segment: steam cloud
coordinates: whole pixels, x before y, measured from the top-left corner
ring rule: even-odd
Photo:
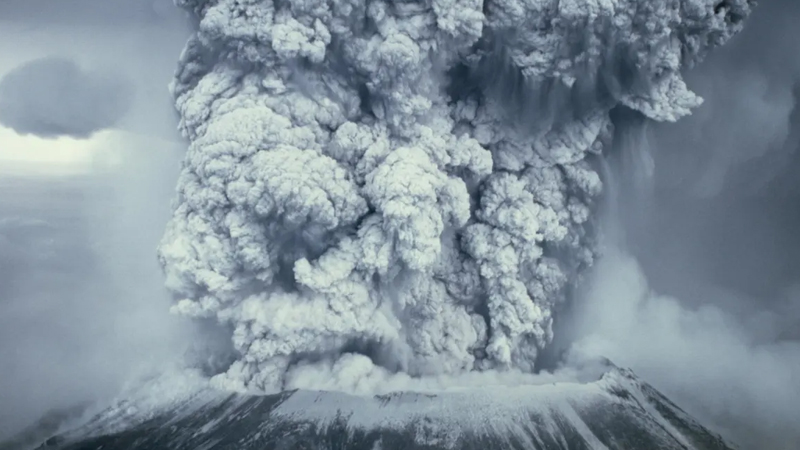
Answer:
[[[594,216],[602,191],[598,157],[607,149],[615,130],[609,111],[619,105],[657,121],[676,121],[702,102],[686,85],[680,74],[739,30],[752,5],[747,0],[589,1],[434,1],[424,2],[178,0],[200,24],[184,51],[173,89],[184,135],[191,141],[178,186],[178,200],[159,252],[169,286],[179,299],[173,309],[188,316],[215,319],[230,329],[237,359],[215,380],[235,389],[272,389],[297,385],[315,370],[331,374],[333,379],[384,376],[399,372],[411,376],[454,375],[471,371],[532,370],[541,351],[551,340],[553,317],[572,282],[597,256]]]
[[[0,81],[0,123],[22,134],[32,134],[44,137],[68,136],[86,139],[96,132],[114,126],[130,108],[132,101],[131,87],[124,79],[97,72],[85,71],[72,60],[58,57],[46,57],[26,63],[6,74]]]

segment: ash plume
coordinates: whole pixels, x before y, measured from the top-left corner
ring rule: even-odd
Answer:
[[[172,89],[181,118],[180,129],[190,143],[178,185],[178,199],[158,253],[179,313],[217,321],[230,330],[236,360],[214,379],[230,388],[270,390],[294,385],[314,372],[368,376],[453,376],[473,371],[530,371],[553,336],[553,314],[565,300],[570,285],[597,256],[595,213],[604,188],[597,164],[613,135],[612,107],[626,108],[655,121],[676,121],[702,102],[686,85],[680,73],[739,31],[753,4],[748,0],[459,1],[345,1],[177,0],[197,21],[197,30],[184,50]]]

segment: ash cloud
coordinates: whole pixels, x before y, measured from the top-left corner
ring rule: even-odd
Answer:
[[[96,132],[115,126],[129,110],[132,104],[133,90],[131,83],[122,76],[84,69],[74,61],[61,57],[45,57],[25,63],[5,74],[0,81],[0,124],[10,128],[20,134],[31,134],[48,138],[67,136],[79,138],[89,138]]]
[[[718,428],[745,448],[794,449],[800,441],[800,333],[797,258],[800,253],[797,174],[800,167],[800,116],[796,105],[800,70],[797,21],[800,17],[800,5],[790,1],[768,0],[759,3],[743,32],[686,76],[688,84],[707,100],[692,115],[672,125],[649,123],[630,128],[627,143],[617,149],[616,179],[620,180],[615,214],[618,249],[611,252],[594,274],[578,314],[578,324],[565,329],[583,337],[582,344],[632,369],[705,422]],[[652,176],[635,179],[628,174],[642,171],[638,161],[650,158]]]
[[[351,375],[369,377],[377,372],[409,377],[454,376],[474,371],[531,371],[552,337],[553,314],[563,304],[568,287],[594,260],[597,250],[595,215],[603,188],[597,155],[607,151],[615,126],[609,113],[618,104],[656,121],[675,121],[702,103],[687,87],[681,73],[740,30],[752,4],[747,1],[676,0],[667,2],[605,1],[370,2],[182,0],[177,2],[196,17],[197,31],[184,50],[172,89],[181,118],[180,130],[191,141],[179,181],[176,208],[160,247],[160,258],[180,314],[215,320],[230,331],[236,361],[214,380],[235,389],[279,389],[321,373],[333,373],[352,385]]]

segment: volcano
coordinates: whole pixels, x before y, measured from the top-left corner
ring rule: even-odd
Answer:
[[[504,386],[448,390],[434,393],[402,392],[371,396],[361,396],[331,391],[293,390],[270,395],[234,394],[206,387],[183,389],[169,400],[152,399],[159,394],[136,395],[63,428],[62,432],[48,437],[34,427],[0,448],[4,450],[29,448],[70,450],[201,449],[207,450],[236,449],[242,450],[323,449],[373,450],[448,449],[593,450],[597,449],[728,450],[733,448],[718,435],[708,430],[654,388],[636,377],[632,371],[609,366],[597,380],[586,382],[561,382],[538,385]],[[174,387],[161,386],[174,393]]]
[[[603,204],[616,201],[610,164],[625,150],[644,159],[648,149],[630,140],[650,122],[676,122],[703,103],[684,81],[684,73],[739,32],[755,3],[751,0],[594,0],[503,0],[361,1],[175,0],[189,15],[195,28],[180,57],[170,89],[187,149],[177,178],[173,210],[156,253],[173,300],[172,312],[200,323],[199,347],[225,347],[224,365],[192,383],[151,382],[108,409],[30,430],[8,446],[71,449],[367,449],[636,449],[675,450],[730,449],[729,445],[631,372],[609,364],[591,379],[535,376],[558,334],[555,318],[571,304],[580,281],[603,255]]]

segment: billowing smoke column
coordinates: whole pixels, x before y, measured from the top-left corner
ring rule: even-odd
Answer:
[[[231,328],[237,359],[217,380],[233,388],[267,390],[291,386],[293,374],[315,370],[349,379],[374,372],[403,373],[414,377],[494,370],[532,370],[537,355],[552,338],[552,316],[571,280],[592,262],[596,252],[592,219],[603,186],[590,155],[603,153],[614,131],[608,112],[619,104],[658,121],[675,121],[702,101],[686,87],[680,72],[738,31],[752,6],[750,0],[437,0],[415,1],[347,0],[178,0],[200,23],[185,50],[173,86],[183,134],[191,141],[179,182],[176,208],[159,252],[169,285],[179,300],[173,309],[193,317],[212,318]]]

